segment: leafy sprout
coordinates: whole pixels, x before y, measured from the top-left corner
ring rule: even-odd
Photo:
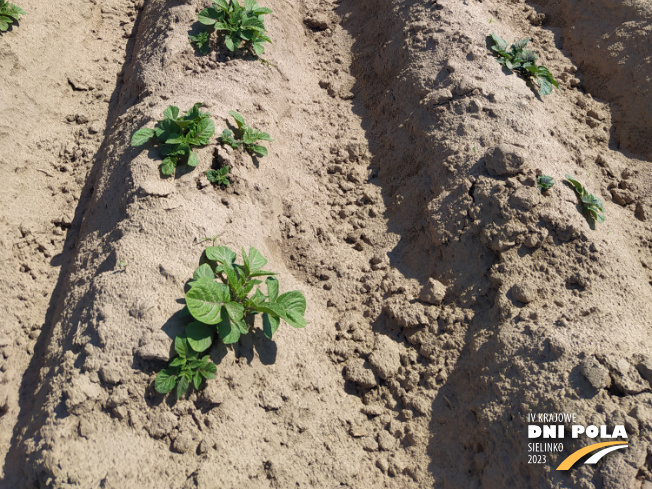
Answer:
[[[242,115],[235,111],[230,111],[229,114],[235,119],[241,138],[236,139],[232,131],[228,128],[224,130],[220,137],[221,142],[230,146],[235,149],[243,145],[246,151],[256,153],[262,156],[267,156],[268,152],[266,147],[255,143],[259,141],[266,141],[273,142],[269,134],[252,128],[246,124]]]
[[[179,108],[175,106],[168,106],[163,113],[164,119],[158,122],[154,128],[141,128],[134,133],[131,140],[131,145],[135,147],[141,146],[153,140],[159,147],[160,152],[164,159],[160,167],[161,173],[166,176],[172,175],[179,164],[186,163],[192,167],[196,167],[200,161],[190,147],[207,145],[216,130],[208,112],[200,112],[201,103],[197,103],[183,116],[179,118]]]
[[[201,53],[206,54],[209,50],[208,41],[213,30],[223,35],[224,43],[228,50],[234,52],[244,43],[245,47],[257,55],[264,54],[264,42],[272,43],[266,32],[263,16],[273,12],[268,8],[258,6],[256,0],[244,0],[244,7],[236,0],[213,0],[214,5],[204,9],[199,13],[198,21],[212,29],[194,36],[190,36],[190,40],[195,44]]]
[[[230,168],[229,166],[225,166],[216,170],[214,169],[208,170],[206,173],[207,178],[211,183],[219,185],[228,185],[231,183],[227,175],[228,175]]]
[[[172,359],[168,367],[157,374],[155,389],[162,394],[170,393],[176,386],[177,399],[183,396],[192,384],[198,391],[203,380],[215,377],[216,366],[209,361],[209,355],[199,356],[210,348],[217,336],[226,344],[234,344],[253,327],[255,315],[261,315],[263,334],[270,339],[277,330],[282,320],[296,328],[306,327],[305,313],[306,303],[304,295],[296,290],[279,294],[279,284],[274,272],[262,270],[267,261],[257,249],[251,247],[248,253],[242,250],[242,264],[235,263],[237,254],[226,246],[209,246],[204,253],[205,262],[196,269],[185,297],[187,311],[193,319],[185,328],[185,333],[176,337],[174,346],[178,356]],[[265,284],[266,294],[259,287]],[[267,277],[263,283],[261,277]]]
[[[11,24],[20,20],[20,15],[26,15],[26,12],[16,5],[11,3],[9,3],[5,0],[0,0],[0,32],[4,32],[8,30]]]
[[[553,86],[559,88],[558,83],[554,78],[550,71],[544,66],[536,64],[538,57],[534,51],[525,49],[530,39],[528,38],[517,41],[508,49],[508,42],[494,34],[489,35],[495,44],[491,48],[497,58],[498,63],[517,73],[536,91],[538,85],[538,93],[542,96],[550,94]]]
[[[591,194],[576,180],[570,176],[566,175],[567,180],[573,188],[579,199],[582,207],[582,212],[596,221],[600,223],[604,222],[606,218],[603,203],[599,198]]]
[[[537,188],[538,188],[543,191],[547,191],[548,190],[554,186],[554,180],[551,176],[541,175],[537,177]]]
[[[157,376],[155,382],[155,388],[159,393],[166,394],[170,392],[176,388],[176,396],[178,400],[187,392],[190,385],[194,386],[196,390],[200,389],[203,379],[214,379],[217,370],[216,365],[209,360],[209,354],[199,358],[199,353],[191,347],[191,341],[184,335],[180,335],[175,338],[174,346],[178,356],[172,359],[168,367],[160,372]],[[196,323],[191,323],[189,327],[192,333],[192,325]]]

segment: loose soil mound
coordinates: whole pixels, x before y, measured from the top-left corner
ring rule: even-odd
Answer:
[[[572,3],[536,8],[517,2],[351,0],[306,2],[300,6],[273,0],[267,26],[273,38],[262,63],[246,56],[196,55],[186,38],[204,2],[148,1],[139,12],[103,138],[75,218],[69,219],[68,244],[77,246],[62,255],[63,268],[47,316],[45,310],[57,273],[41,282],[44,293],[30,329],[7,325],[15,339],[2,344],[4,357],[26,370],[26,334],[38,339],[17,398],[19,376],[8,377],[3,437],[13,436],[5,462],[3,487],[256,487],[643,487],[651,483],[652,393],[651,381],[652,241],[649,163],[622,152],[617,145],[644,156],[647,121],[628,119],[628,102],[596,87],[597,70],[577,66],[584,44],[560,51],[559,36],[574,39],[559,17]],[[283,324],[272,342],[255,333],[230,349],[220,345],[211,354],[219,374],[204,390],[176,403],[157,394],[151,384],[171,355],[171,339],[183,329],[182,295],[209,237],[233,248],[255,246],[269,259],[283,290],[302,289],[308,300],[308,328],[297,331]],[[161,180],[157,151],[131,149],[128,142],[136,128],[152,126],[169,103],[184,109],[202,101],[222,130],[228,110],[239,110],[252,126],[271,132],[270,155],[259,159],[215,145],[199,150],[200,168]],[[527,465],[527,413],[575,412],[583,423],[628,426],[630,448],[568,473],[555,471],[556,465],[583,442],[570,440],[550,464]],[[485,45],[490,31],[510,41],[530,36],[534,50],[560,81],[560,88],[542,100],[519,78],[502,70]],[[572,174],[606,202],[606,223],[593,225],[582,216],[573,190],[561,183],[565,174]],[[209,167],[229,164],[235,182],[224,190],[211,186],[203,175]],[[624,84],[635,69],[610,63],[612,85]],[[553,175],[557,185],[544,194],[535,187],[537,174]],[[14,256],[3,260],[12,274],[26,258]],[[17,249],[41,249],[24,234]],[[642,102],[651,80],[637,77]],[[23,231],[7,212],[5,229]],[[20,306],[7,285],[8,307]]]

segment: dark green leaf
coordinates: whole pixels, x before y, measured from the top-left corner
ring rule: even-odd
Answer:
[[[178,378],[176,374],[178,369],[164,369],[158,373],[155,382],[155,390],[162,394],[166,394],[173,390],[177,383]]]
[[[174,344],[175,350],[180,357],[184,359],[188,358],[190,356],[191,350],[186,338],[185,335],[178,335],[175,339]]]
[[[164,118],[167,119],[172,120],[176,120],[178,116],[179,112],[179,108],[175,106],[169,105],[165,110],[163,114]]]
[[[180,356],[176,356],[170,363],[169,366],[172,367],[183,367],[186,363],[186,359]]]
[[[229,113],[235,120],[238,127],[238,128],[242,130],[245,125],[245,121],[242,115],[237,112],[232,110],[233,111],[229,111]]]
[[[141,128],[134,133],[131,139],[131,146],[135,147],[143,145],[147,143],[153,136],[154,138],[155,133],[154,129],[148,128]]]
[[[275,333],[278,328],[280,324],[280,318],[269,314],[265,312],[262,316],[263,326],[263,332],[267,338],[272,339],[273,334]]]
[[[163,175],[168,176],[172,175],[174,172],[176,167],[176,163],[173,158],[169,158],[164,159],[160,166],[160,170]]]
[[[188,166],[195,168],[199,163],[199,161],[196,154],[191,150],[188,159]]]
[[[225,246],[213,246],[211,247],[207,247],[205,253],[208,260],[215,261],[221,264],[229,264],[231,267],[237,256],[231,249]]]
[[[207,379],[211,379],[215,378],[215,376],[217,369],[215,364],[207,361],[207,362],[204,367],[200,370],[201,375],[202,375]],[[204,358],[208,360],[208,356],[204,357]]]
[[[229,286],[216,282],[210,282],[201,280],[196,282],[186,294],[185,298],[189,310],[194,318],[206,324],[216,324],[221,320],[220,313],[223,305],[231,300]]]
[[[229,344],[236,343],[239,339],[241,334],[240,329],[232,323],[225,309],[222,313],[222,320],[217,324],[218,332],[224,344]]]
[[[202,10],[199,14],[198,21],[203,24],[210,26],[215,24],[219,20],[223,17],[223,14],[212,7],[210,7]]]
[[[196,371],[193,376],[193,384],[196,390],[199,390],[203,379],[201,375],[200,371]]]
[[[498,48],[504,51],[506,51],[508,45],[507,41],[504,40],[494,34],[491,34],[491,37],[496,44]]]
[[[204,263],[197,268],[193,274],[193,279],[198,280],[201,278],[207,278],[211,280],[215,278],[212,268],[209,264]]]
[[[268,151],[267,150],[264,146],[258,145],[253,145],[249,146],[249,149],[262,156],[266,156],[268,155]]]
[[[189,387],[189,382],[188,378],[184,376],[180,376],[178,379],[176,394],[177,399],[180,399],[187,391]]]
[[[214,328],[206,324],[196,321],[194,321],[186,326],[185,330],[188,343],[193,350],[197,352],[202,352],[208,349],[212,343]]]
[[[265,282],[267,287],[267,296],[270,302],[276,302],[278,297],[279,283],[277,279],[273,277],[268,277]]]

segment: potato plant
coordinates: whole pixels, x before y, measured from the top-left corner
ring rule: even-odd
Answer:
[[[220,168],[208,170],[206,173],[207,178],[210,183],[217,185],[222,185],[226,186],[231,183],[228,176],[230,170],[230,166],[224,166]]]
[[[179,108],[175,106],[168,106],[163,113],[164,119],[158,122],[154,128],[141,128],[134,133],[131,140],[131,146],[136,147],[141,146],[153,140],[154,144],[158,145],[160,152],[164,159],[160,166],[161,173],[165,176],[171,176],[179,164],[186,163],[192,167],[196,167],[199,162],[198,158],[191,148],[204,146],[208,144],[215,131],[214,123],[210,118],[210,114],[199,110],[203,104],[197,103],[184,115],[179,118]]]
[[[606,218],[604,214],[605,212],[602,200],[589,193],[579,182],[569,175],[565,175],[567,180],[573,188],[580,201],[583,214],[600,223],[604,222]]]
[[[538,57],[534,51],[525,49],[529,41],[528,38],[517,41],[507,50],[508,46],[508,42],[493,34],[489,35],[495,44],[491,48],[497,57],[497,62],[510,70],[517,72],[536,92],[538,87],[538,93],[542,96],[550,94],[553,86],[558,88],[558,83],[554,78],[550,71],[544,66],[535,64]]]
[[[20,20],[20,15],[24,15],[27,13],[16,5],[11,3],[9,3],[5,0],[0,0],[0,32],[4,32],[7,31],[12,23]]]
[[[244,0],[244,7],[236,0],[213,0],[214,5],[204,9],[199,13],[198,21],[211,30],[201,32],[194,36],[190,36],[190,40],[203,55],[210,51],[210,39],[212,31],[217,31],[219,35],[223,37],[224,43],[229,51],[234,52],[243,45],[257,55],[265,53],[263,44],[267,42],[271,43],[270,39],[266,34],[263,15],[272,13],[271,9],[258,6],[256,0]]]
[[[185,296],[187,311],[194,320],[185,327],[185,333],[175,338],[175,349],[178,354],[163,371],[157,375],[155,387],[158,392],[165,394],[176,388],[177,399],[184,395],[191,384],[199,390],[203,379],[213,378],[216,371],[215,365],[209,362],[208,355],[199,356],[209,349],[217,337],[226,345],[235,343],[253,327],[255,316],[260,314],[264,336],[270,339],[277,330],[282,320],[296,328],[306,327],[305,313],[306,301],[301,291],[290,291],[279,295],[279,284],[274,272],[262,270],[267,261],[257,249],[251,247],[248,253],[242,250],[242,264],[235,263],[237,254],[226,246],[210,246],[205,250],[203,263],[195,270],[192,280],[188,283],[190,287]],[[259,287],[265,285],[265,294]],[[259,280],[266,276],[265,281]]]
[[[224,130],[220,137],[220,141],[236,149],[242,145],[248,153],[256,153],[262,156],[267,156],[268,153],[267,148],[257,143],[259,141],[266,141],[273,142],[269,134],[252,128],[246,124],[242,115],[235,111],[230,111],[229,114],[235,119],[240,135],[240,139],[236,139],[232,131],[228,128]]]

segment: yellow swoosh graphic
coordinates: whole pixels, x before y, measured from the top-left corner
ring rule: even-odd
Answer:
[[[604,447],[615,445],[621,445],[626,446],[628,442],[617,441],[613,442],[606,442],[598,443],[590,445],[578,450],[569,456],[558,466],[556,470],[567,470],[571,468],[575,463],[585,455],[589,453]]]

